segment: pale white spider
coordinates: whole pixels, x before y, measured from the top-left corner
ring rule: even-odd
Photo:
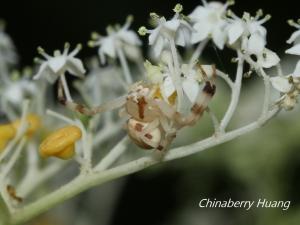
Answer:
[[[198,93],[195,101],[186,115],[179,113],[176,109],[176,92],[174,92],[171,102],[166,102],[162,96],[161,93],[160,87],[151,83],[142,81],[135,83],[131,86],[127,95],[118,98],[112,101],[94,108],[87,108],[86,106],[73,102],[67,101],[63,93],[62,86],[60,83],[59,87],[58,96],[61,103],[72,110],[87,115],[92,115],[117,108],[121,108],[120,115],[127,117],[127,122],[125,126],[129,136],[135,144],[144,149],[156,149],[160,151],[167,149],[168,147],[176,136],[176,132],[183,127],[194,125],[202,116],[215,92],[216,88],[214,82],[216,73],[214,65],[209,67],[212,72],[209,77],[201,65],[197,64],[196,66],[197,76],[197,81],[202,88]]]

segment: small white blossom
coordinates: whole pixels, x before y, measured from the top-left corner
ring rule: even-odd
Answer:
[[[129,16],[126,21],[123,27],[116,26],[115,28],[110,26],[107,28],[107,32],[108,36],[104,37],[101,36],[96,33],[91,34],[93,40],[88,43],[92,47],[99,46],[98,53],[102,64],[105,64],[106,60],[106,55],[114,59],[117,58],[117,53],[118,49],[122,49],[126,56],[132,59],[136,59],[140,56],[140,52],[139,47],[142,43],[137,34],[133,30],[128,30],[133,20],[133,16]]]
[[[277,104],[286,110],[289,110],[293,109],[297,102],[297,97],[299,96],[300,86],[300,76],[295,74],[295,72],[292,74],[293,75],[283,76],[271,77],[270,80],[272,85],[275,89],[281,93],[281,97],[277,100]],[[295,71],[299,68],[296,67]]]
[[[263,13],[259,10],[256,16],[252,17],[249,13],[244,13],[243,17],[241,18],[238,17],[229,10],[228,15],[232,18],[228,19],[229,24],[228,24],[226,29],[228,34],[228,43],[231,45],[235,44],[235,43],[240,40],[242,49],[247,51],[251,51],[251,53],[256,54],[260,53],[264,48],[266,44],[266,38],[267,30],[261,25],[270,19],[270,15],[266,15],[263,19],[260,19]]]
[[[156,13],[151,13],[150,15],[152,19],[156,24],[156,28],[152,30],[148,30],[144,27],[139,28],[139,33],[142,35],[149,34],[149,45],[153,46],[154,57],[158,57],[160,55],[165,46],[169,45],[170,40],[174,40],[175,44],[183,47],[189,45],[191,37],[191,33],[193,29],[181,15],[182,7],[180,4],[177,4],[174,10],[175,14],[172,19],[168,20],[164,17],[159,17]]]
[[[267,68],[273,67],[279,63],[280,59],[276,53],[266,48],[266,40],[267,30],[261,25],[271,18],[271,15],[266,15],[264,18],[260,19],[263,14],[261,10],[259,10],[254,18],[248,13],[244,13],[243,17],[241,18],[238,17],[230,11],[228,13],[231,18],[228,19],[229,23],[226,29],[228,34],[228,44],[234,47],[238,47],[242,50],[244,54],[251,55],[255,55],[256,57],[255,63],[260,67]]]
[[[35,96],[38,90],[36,85],[37,84],[28,79],[28,75],[29,75],[28,71],[24,70],[24,72],[22,75],[22,79],[19,72],[17,71],[12,72],[10,77],[9,77],[4,84],[0,86],[0,92],[1,106],[0,108],[5,109],[8,103],[15,106],[19,106],[21,105],[23,100],[27,98],[31,98]]]
[[[5,32],[5,23],[2,21],[0,21],[0,62],[2,65],[0,66],[4,66],[3,65],[2,63],[7,64],[13,64],[17,63],[18,59],[15,49],[15,47],[11,39]]]
[[[292,26],[298,29],[299,30],[295,31],[287,41],[288,44],[294,44],[294,46],[286,50],[286,52],[287,54],[300,55],[300,23],[297,23],[292,20],[289,20],[288,23]]]
[[[147,78],[154,84],[157,84],[160,88],[160,90],[164,100],[169,103],[169,98],[173,95],[176,90],[170,74],[171,72],[166,68],[162,66],[156,66],[151,64],[150,62],[146,61],[145,66],[147,74]],[[202,79],[202,75],[194,68],[190,69],[190,65],[186,64],[183,64],[180,69],[182,74],[181,78],[182,86],[183,91],[190,103],[195,103],[195,102],[200,90],[203,88],[204,83]],[[213,73],[212,65],[202,65],[202,67],[208,77],[210,79]]]
[[[292,84],[289,80],[289,76],[279,76],[275,77],[271,77],[270,80],[273,87],[277,90],[282,93],[287,93],[291,90],[293,85]]]
[[[261,53],[257,54],[257,60],[256,62],[258,66],[265,68],[270,68],[276,65],[280,62],[280,59],[277,54],[269,49],[265,48],[264,48]]]
[[[114,66],[104,67],[106,68],[100,67],[97,58],[90,59],[89,72],[84,80],[80,80],[76,83],[76,87],[81,90],[81,92],[89,98],[92,105],[99,105],[104,102],[106,102],[114,98],[123,94],[124,90],[122,80],[120,76],[119,76],[122,72],[119,67]]]
[[[210,2],[208,3],[204,0],[203,2],[203,6],[197,6],[194,10],[189,16],[190,19],[196,32],[192,32],[191,42],[194,44],[204,40],[211,37],[213,41],[219,49],[223,49],[227,38],[226,33],[223,31],[227,23],[225,19],[225,15],[227,7],[232,3],[228,1],[225,5],[220,2]]]
[[[77,46],[73,51],[69,53],[69,49],[70,45],[66,42],[65,47],[63,53],[62,53],[58,50],[55,51],[53,56],[48,55],[43,49],[39,47],[38,50],[39,54],[41,54],[46,60],[37,59],[36,61],[41,64],[38,73],[32,78],[36,80],[39,79],[43,76],[51,83],[55,82],[58,78],[58,77],[62,75],[66,72],[68,72],[72,75],[80,78],[84,78],[85,70],[83,66],[83,64],[81,60],[77,58],[75,58],[75,56],[81,49],[81,45],[77,45]]]

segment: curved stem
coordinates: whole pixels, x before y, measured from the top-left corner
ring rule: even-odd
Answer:
[[[198,59],[201,55],[204,49],[209,41],[209,39],[206,39],[204,40],[198,44],[198,45],[192,56],[189,61],[189,65],[192,65],[190,66],[194,65],[194,64]]]
[[[234,89],[234,83],[230,78],[228,75],[229,74],[226,74],[219,70],[216,70],[216,75],[223,79],[228,85],[231,89]]]
[[[176,159],[188,156],[212,147],[231,140],[235,138],[250,132],[262,126],[280,110],[276,109],[271,111],[264,117],[262,117],[258,120],[246,126],[218,136],[213,136],[190,145],[177,148],[169,151],[161,161],[157,160],[155,157],[149,156],[143,157],[125,164],[116,167],[102,172],[93,172],[88,174],[80,175],[70,182],[59,189],[20,209],[11,216],[11,224],[20,224],[25,222],[32,218],[69,199],[83,191],[95,186],[129,174],[131,174],[159,163]]]
[[[239,51],[238,54],[238,58],[239,58],[236,76],[236,79],[234,83],[231,95],[231,101],[227,111],[221,122],[220,129],[221,132],[224,132],[230,121],[232,117],[236,110],[239,100],[243,74],[244,60],[244,59]]]
[[[127,84],[131,84],[133,82],[132,79],[132,78],[129,68],[126,58],[122,49],[121,48],[117,48],[117,52],[119,60],[120,60],[121,66],[122,66],[125,78]]]
[[[67,101],[73,102],[70,92],[68,85],[66,81],[65,75],[64,73],[60,75],[60,78],[63,86],[64,92],[66,96]]]
[[[111,150],[110,151],[94,168],[95,171],[102,171],[106,169],[116,161],[124,152],[127,148],[128,143],[129,139],[128,136],[126,136]]]

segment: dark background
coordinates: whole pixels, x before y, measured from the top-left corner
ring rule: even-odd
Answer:
[[[1,0],[0,9],[0,17],[7,22],[7,31],[13,38],[21,58],[21,66],[32,65],[33,58],[37,55],[36,50],[37,46],[41,46],[50,52],[57,48],[62,48],[65,40],[74,45],[79,42],[85,44],[89,39],[90,31],[97,31],[104,34],[107,24],[124,23],[127,14],[133,14],[135,18],[133,27],[136,31],[141,25],[147,25],[149,12],[153,11],[166,16],[171,16],[173,7],[178,1],[149,0],[137,1],[129,0],[125,1],[77,0],[69,1],[47,0],[7,1]],[[156,171],[149,172],[148,176],[140,173],[130,176],[125,185],[113,216],[112,224],[117,225],[135,224],[152,225],[166,224],[167,218],[174,214],[185,204],[187,199],[194,199],[194,205],[199,199],[200,192],[204,197],[223,198],[225,192],[237,200],[247,188],[247,184],[235,180],[221,163],[217,163],[210,165],[196,165],[193,169],[182,166],[192,162],[186,159],[175,164],[166,164],[160,172]],[[254,13],[260,8],[264,9],[264,12],[272,14],[272,19],[265,24],[268,29],[268,47],[283,52],[288,46],[285,42],[294,30],[286,24],[286,20],[300,18],[299,1],[295,0],[276,1],[272,0],[238,0],[232,8],[236,14],[241,15],[245,10]],[[296,177],[300,167],[296,163],[289,172],[295,175],[290,184],[293,188],[292,193],[298,193],[300,185]],[[189,14],[194,7],[202,2],[194,0],[192,1],[181,1],[184,7],[184,13]],[[236,222],[246,221],[239,220],[241,212],[228,211],[229,218]],[[94,49],[84,48],[79,57],[84,58],[96,53]],[[255,216],[248,215],[246,224],[256,224]],[[84,206],[85,192],[77,201]],[[200,179],[203,185],[193,182]],[[97,210],[95,210],[93,217],[97,217]],[[295,194],[290,196],[295,198]],[[299,198],[294,201],[299,202]]]
[[[108,24],[123,23],[128,14],[134,15],[135,19],[133,26],[136,30],[142,25],[147,25],[148,16],[150,12],[154,11],[165,16],[171,16],[174,5],[179,2],[183,4],[184,8],[184,13],[189,14],[195,6],[201,4],[200,0],[173,1],[157,0],[143,0],[139,1],[129,0],[124,1],[82,0],[65,1],[61,0],[41,0],[9,1],[1,0],[0,15],[7,23],[7,30],[14,40],[21,57],[21,61],[22,65],[32,65],[32,58],[36,56],[36,47],[40,45],[50,52],[55,49],[62,48],[64,42],[68,41],[72,44],[81,43],[85,44],[89,39],[90,31],[97,31],[104,35],[105,28]],[[287,40],[293,28],[286,25],[286,21],[292,18],[296,19],[300,17],[298,0],[287,0],[283,1],[275,0],[237,0],[235,5],[231,9],[240,16],[246,10],[254,14],[258,8],[263,8],[265,13],[272,14],[272,19],[266,25],[269,31],[268,42],[271,49],[276,45],[276,49],[286,47],[285,40]],[[89,56],[96,51],[86,48],[82,51],[81,56]]]

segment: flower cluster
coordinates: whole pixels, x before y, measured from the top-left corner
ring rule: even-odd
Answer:
[[[291,75],[272,77],[271,80],[272,84],[274,88],[280,92],[282,96],[277,100],[277,104],[278,104],[287,110],[290,110],[294,108],[297,102],[297,98],[300,93],[300,59],[299,59],[294,70]],[[300,19],[297,23],[292,20],[289,20],[288,23],[299,30],[295,31],[287,41],[288,44],[293,44],[293,47],[290,48],[285,51],[287,52],[285,53],[299,56],[300,54]]]
[[[151,30],[142,25],[137,33],[148,38],[149,58],[142,55],[142,42],[136,32],[129,29],[134,19],[129,15],[124,25],[107,26],[107,36],[93,32],[87,46],[98,48],[98,52],[85,65],[78,55],[83,45],[77,45],[71,52],[69,43],[65,44],[63,51],[55,50],[52,56],[39,46],[38,52],[44,59],[37,58],[32,72],[27,69],[18,73],[12,67],[17,61],[14,45],[4,30],[4,26],[0,26],[0,122],[4,121],[0,127],[0,196],[13,216],[19,203],[14,196],[28,197],[38,195],[34,191],[42,183],[60,172],[67,163],[74,160],[80,165],[80,172],[85,176],[78,176],[74,182],[75,188],[70,191],[70,197],[98,181],[101,183],[122,175],[138,171],[156,163],[186,156],[233,139],[260,127],[283,109],[290,110],[295,108],[300,91],[300,59],[291,73],[282,71],[279,56],[267,47],[267,29],[263,26],[271,17],[260,10],[253,16],[246,12],[240,18],[229,9],[233,2],[209,2],[202,0],[203,4],[198,6],[188,14],[183,14],[183,5],[177,4],[173,9],[174,15],[169,19],[154,12],[150,13]],[[260,116],[249,125],[228,131],[231,122],[239,105],[243,79],[249,72],[258,74],[257,82],[264,83],[263,105]],[[213,129],[211,136],[192,145],[170,150],[174,140],[182,128],[195,125],[205,113],[211,120]],[[229,76],[219,69],[216,62],[205,63],[203,53],[209,42],[222,51],[225,47],[237,54],[233,61],[236,65],[236,73]],[[152,150],[155,157],[150,156],[148,152],[134,163],[122,164],[123,160],[117,161],[128,147],[129,139],[140,148]],[[300,56],[300,21],[296,22],[291,20],[289,24],[297,29],[286,42],[293,45],[286,51],[287,54]],[[219,107],[215,107],[215,93],[222,100],[226,94],[231,96],[227,109],[214,113]],[[230,94],[219,88],[217,78],[222,80],[229,86]],[[109,149],[122,135],[122,125],[127,134],[114,148]],[[69,190],[68,186],[57,191],[64,190],[63,197],[52,200],[53,205],[59,202]],[[52,95],[52,85],[57,82],[57,96]],[[26,169],[17,171],[12,169],[17,163]],[[278,74],[270,74],[268,69],[276,66]],[[71,75],[77,78],[73,83],[68,82],[67,75]],[[44,207],[39,212],[47,209],[47,195],[44,202],[40,203]],[[274,101],[272,94],[281,96]],[[126,161],[133,155],[127,154]],[[15,190],[9,182],[14,182]],[[7,194],[6,188],[13,191]],[[243,71],[248,67],[251,71]],[[69,89],[72,84],[75,89]],[[35,215],[30,212],[25,215]],[[96,150],[101,147],[101,151]]]

